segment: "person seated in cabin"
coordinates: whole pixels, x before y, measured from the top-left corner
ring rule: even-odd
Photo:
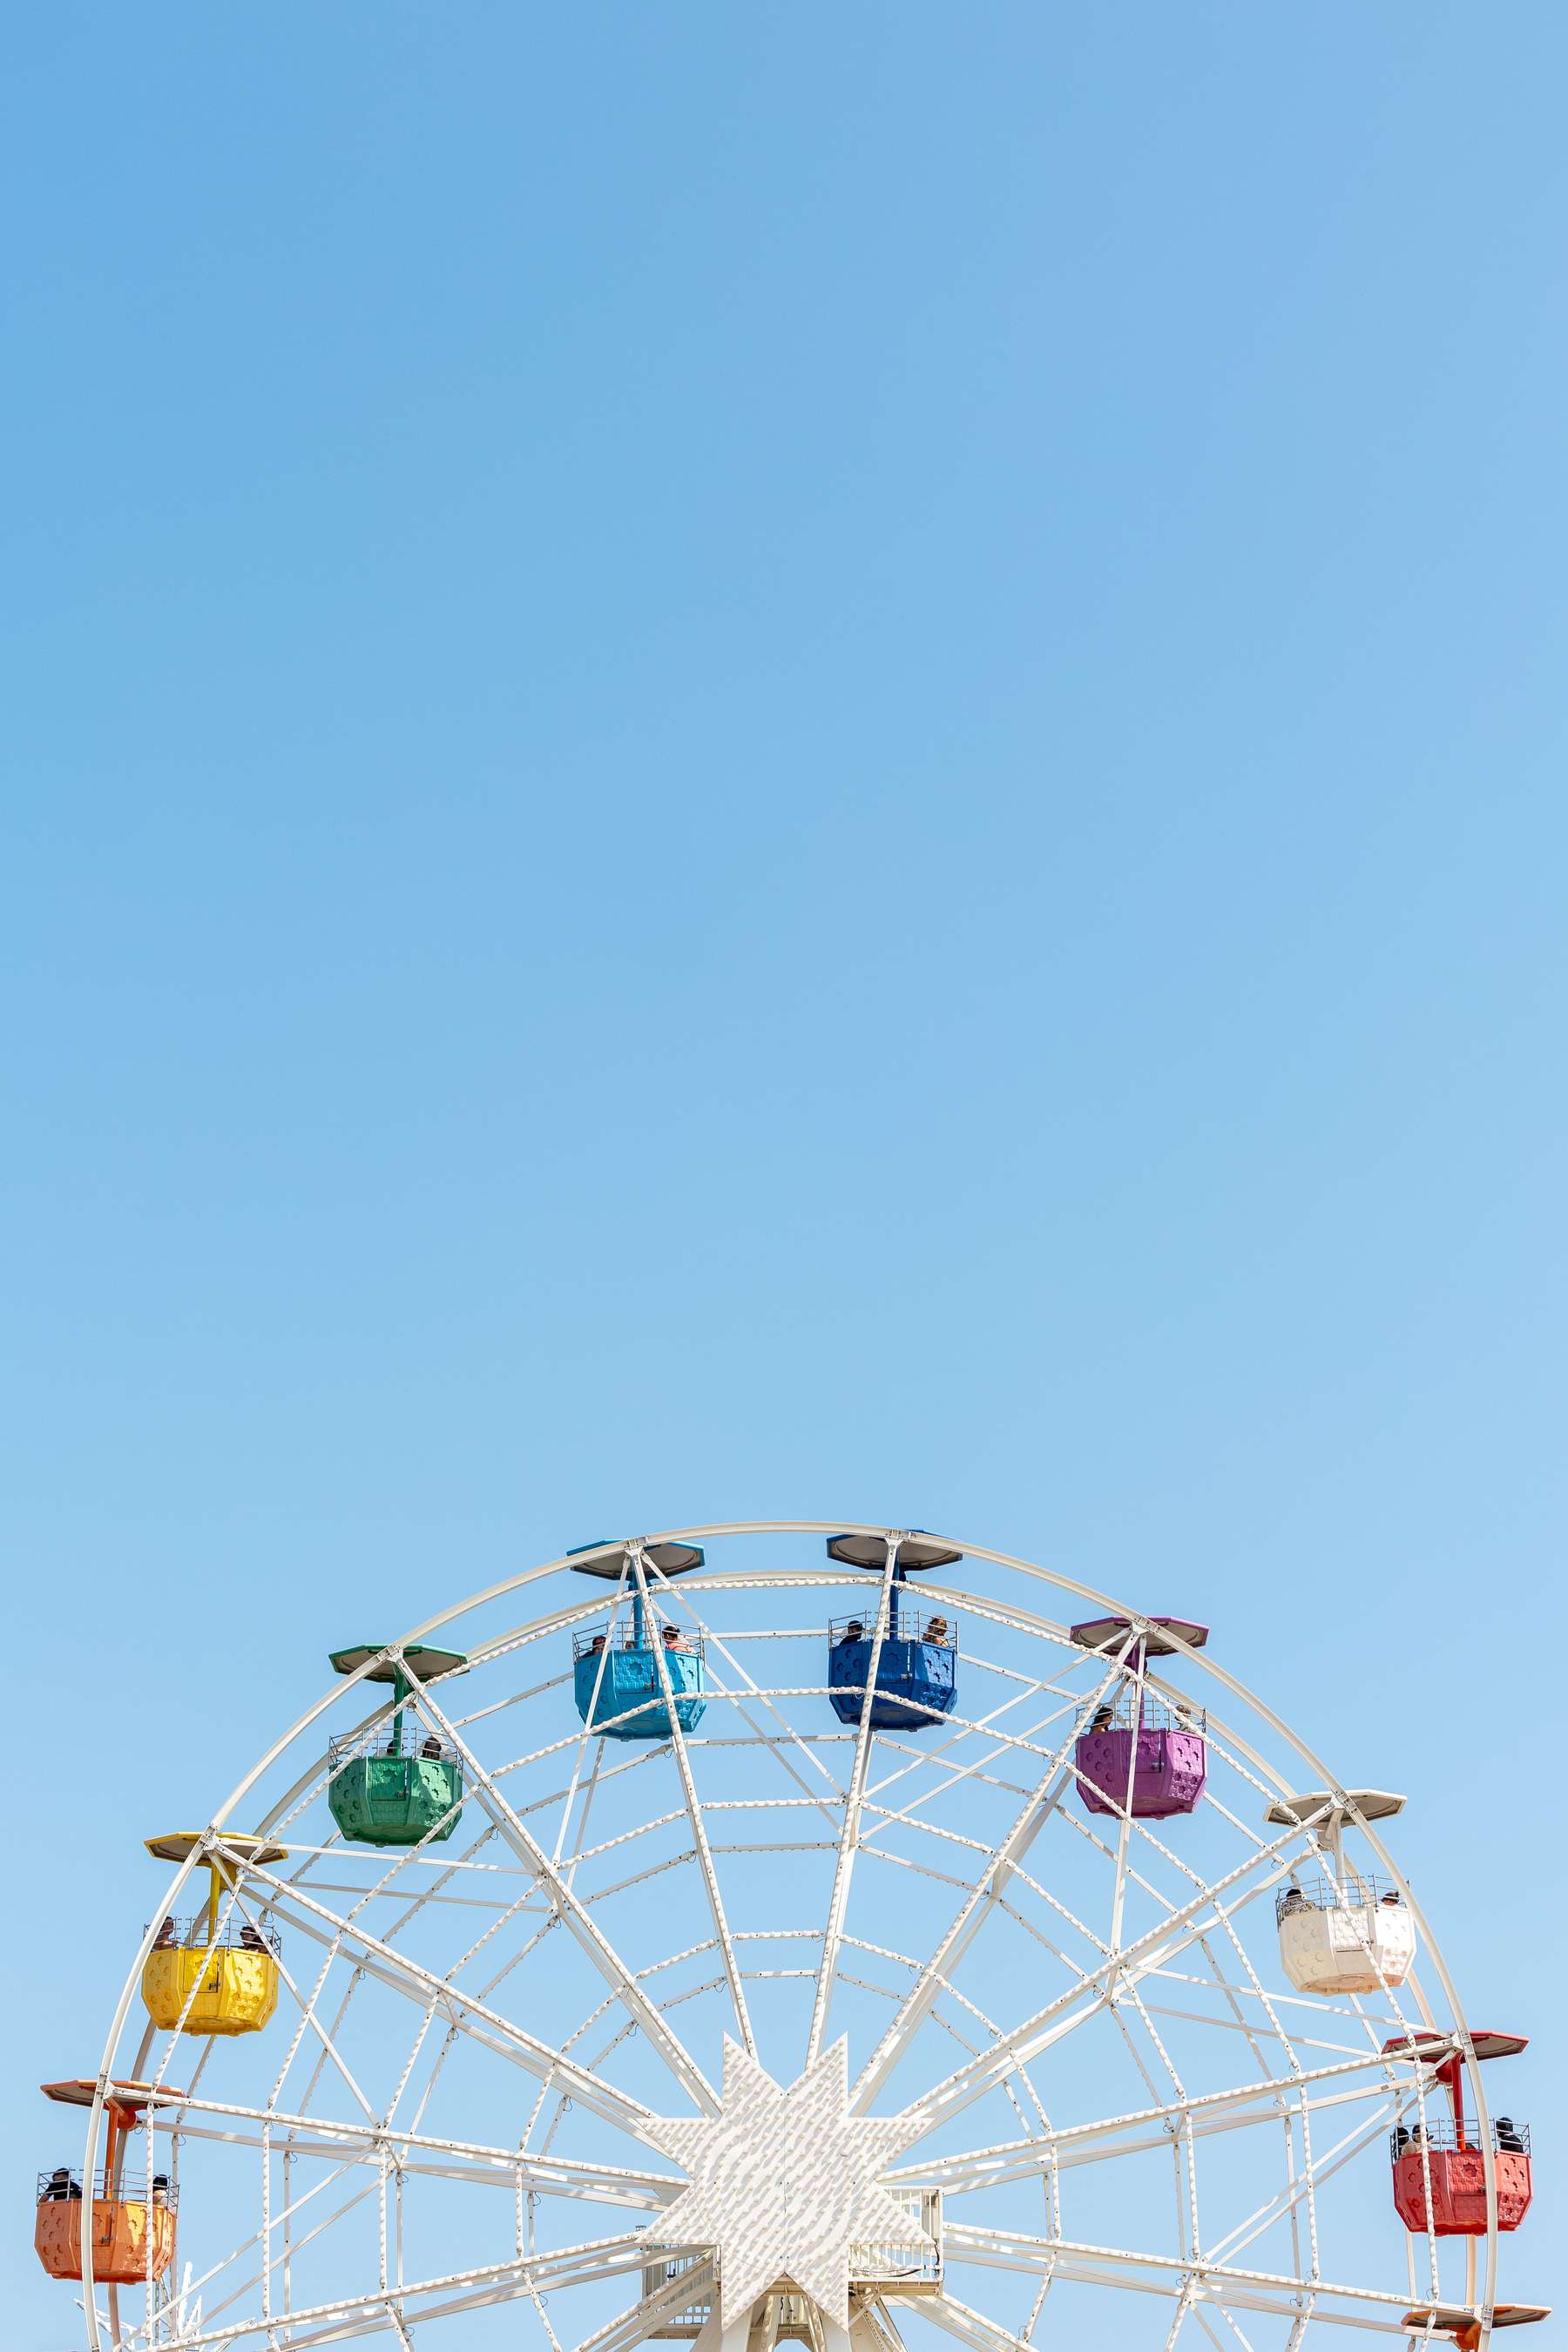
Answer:
[[[602,1654],[605,1647],[606,1636],[602,1631],[594,1634],[591,1641],[589,1654],[595,1655]]]
[[[68,2167],[56,2168],[47,2179],[43,2193],[43,2200],[47,2201],[64,2201],[69,2200],[74,2190]],[[79,2189],[75,2193],[79,2196]]]
[[[1510,2116],[1500,2115],[1496,2121],[1496,2146],[1500,2152],[1524,2153],[1524,2141],[1521,2134]]]
[[[154,2207],[166,2207],[168,2203],[169,2180],[167,2175],[159,2173],[153,2176],[152,2185],[153,2202]]]
[[[1381,1899],[1382,1906],[1388,1907],[1401,1907],[1403,1901],[1401,1895],[1395,1890],[1391,1889],[1384,1894]]]
[[[689,1651],[690,1645],[678,1627],[667,1623],[661,1630],[662,1643],[667,1651],[686,1653]]]
[[[1426,2145],[1426,2135],[1425,2127],[1419,2123],[1411,2128],[1408,2138],[1408,2145],[1411,2152],[1417,2152]]]
[[[837,1647],[856,1646],[865,1639],[863,1622],[858,1619],[851,1619],[847,1622],[837,1643]]]
[[[173,1916],[165,1916],[160,1926],[153,1948],[157,1951],[172,1948],[175,1941],[175,1926]]]
[[[1111,1704],[1104,1703],[1097,1707],[1091,1718],[1089,1728],[1091,1733],[1106,1731],[1112,1727],[1114,1709]]]
[[[1401,2125],[1395,2127],[1394,2135],[1394,2158],[1396,2162],[1405,2152],[1411,2142],[1411,2133],[1407,2126]]]
[[[256,1927],[245,1920],[240,1928],[239,1940],[241,1948],[247,1950],[265,1952],[268,1948],[267,1943]]]
[[[933,1615],[925,1628],[923,1639],[928,1644],[946,1645],[949,1640],[949,1630],[947,1619],[940,1615]]]
[[[1281,1905],[1281,1916],[1307,1911],[1310,1907],[1300,1887],[1292,1880]]]
[[[441,1743],[435,1735],[428,1735],[422,1743],[418,1752],[423,1759],[438,1760],[442,1753]]]

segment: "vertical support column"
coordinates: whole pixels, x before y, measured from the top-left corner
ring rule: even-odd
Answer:
[[[1466,2147],[1463,2092],[1463,2059],[1457,2051],[1438,2071],[1449,2094],[1458,2147]]]
[[[752,2307],[746,2339],[746,2352],[773,2352],[777,2342],[782,2306],[781,2298],[776,2294],[769,2294],[762,2299]]]
[[[107,2128],[104,2146],[103,2178],[106,2197],[117,2194],[121,2165],[121,2148],[125,2129],[125,2111],[111,2098],[105,2105]],[[95,2193],[92,2182],[89,2180],[84,2185],[84,2197],[89,2200]]]
[[[772,2315],[776,2298],[764,2295],[726,2326],[721,2322],[721,2300],[719,2284],[715,2279],[709,2314],[694,2342],[691,2352],[773,2352],[774,2337]]]
[[[868,2314],[852,2308],[849,2327],[846,2330],[825,2314],[817,2314],[818,2323],[823,2340],[823,2352],[882,2352],[877,2335]]]
[[[403,1748],[404,1713],[413,1687],[405,1672],[401,1657],[395,1662],[394,1686],[394,1708],[388,1753],[401,1755]]]
[[[1327,1844],[1336,1901],[1343,1904],[1346,1895],[1343,1857],[1343,1814],[1339,1805],[1335,1804],[1331,1808],[1325,1826],[1323,1842]]]

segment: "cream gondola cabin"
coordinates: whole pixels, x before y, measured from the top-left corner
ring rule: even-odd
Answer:
[[[1275,1898],[1281,1967],[1296,1990],[1323,1996],[1373,1993],[1404,1984],[1415,1961],[1417,1937],[1411,1912],[1392,1881],[1346,1862],[1343,1842],[1346,1822],[1372,1822],[1397,1816],[1405,1803],[1403,1796],[1378,1790],[1314,1791],[1277,1799],[1264,1813],[1267,1826],[1301,1825],[1313,1832],[1328,1868],[1321,1876],[1296,1875]]]

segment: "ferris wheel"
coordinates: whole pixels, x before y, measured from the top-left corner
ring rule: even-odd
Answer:
[[[1384,1832],[1405,1797],[1342,1784],[1212,1656],[1202,1624],[1113,1601],[1021,1559],[921,1531],[788,1522],[694,1528],[585,1546],[457,1605],[405,1636],[338,1648],[335,1681],[198,1829],[148,1825],[174,1879],[153,1895],[96,2073],[42,2086],[86,2113],[86,2149],[39,2178],[36,2245],[47,2270],[76,2286],[91,2352],[291,2352],[362,2338],[416,2352],[624,2352],[655,2340],[715,2352],[895,2352],[1198,2346],[1285,2352],[1345,2326],[1472,2348],[1544,2309],[1500,2300],[1499,2251],[1531,2203],[1529,2133],[1496,2106],[1492,2063],[1524,2050],[1519,2033],[1471,2026]]]

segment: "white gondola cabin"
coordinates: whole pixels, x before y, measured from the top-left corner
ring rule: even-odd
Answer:
[[[1346,1820],[1370,1822],[1392,1817],[1403,1808],[1405,1798],[1384,1791],[1352,1790],[1342,1802],[1324,1790],[1280,1799],[1268,1808],[1265,1820],[1271,1825],[1300,1824],[1312,1830],[1328,1869],[1321,1876],[1294,1876],[1275,1901],[1281,1965],[1291,1984],[1300,1991],[1326,1996],[1374,1992],[1403,1984],[1414,1962],[1417,1945],[1414,1920],[1397,1888],[1388,1879],[1362,1872],[1343,1857],[1343,1832]]]

